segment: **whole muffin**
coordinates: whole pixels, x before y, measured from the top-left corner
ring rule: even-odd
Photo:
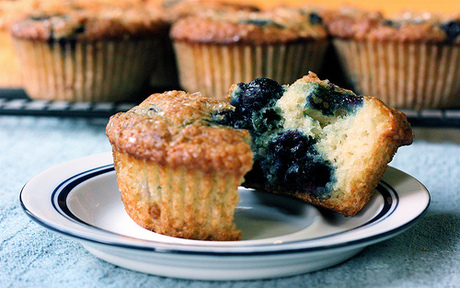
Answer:
[[[191,92],[200,91],[205,96],[223,100],[231,84],[244,81],[248,82],[259,77],[268,77],[283,83],[290,83],[311,70],[318,70],[328,43],[326,30],[317,14],[298,9],[279,7],[269,11],[257,12],[240,11],[231,13],[221,12],[208,13],[204,15],[182,19],[175,23],[171,29],[171,33],[176,53],[180,84],[187,91]]]
[[[160,13],[160,17],[167,23],[171,25],[181,19],[192,16],[209,13],[209,11],[224,11],[233,12],[241,10],[254,11],[259,10],[253,6],[223,1],[213,0],[167,0],[163,1],[151,0],[145,0],[146,7],[151,10]],[[151,86],[155,87],[157,90],[161,88],[175,88],[180,86],[179,81],[175,54],[171,39],[170,39],[168,34],[160,48],[164,56],[159,59],[160,63],[154,67],[154,70],[150,82]]]
[[[340,9],[323,15],[333,39],[334,46],[346,73],[357,92],[367,95],[374,95],[392,107],[412,109],[433,108],[460,108],[460,83],[456,79],[460,79],[460,20],[458,16],[442,17],[428,13],[419,14],[408,12],[392,17],[385,17],[379,13],[373,13],[352,9]]]
[[[77,1],[70,1],[46,8],[42,6],[30,13],[23,19],[13,24],[11,29],[24,79],[24,88],[30,97],[36,99],[97,102],[104,101],[120,101],[129,99],[134,93],[144,88],[158,59],[162,57],[161,53],[157,53],[168,32],[167,25],[160,17],[145,9],[140,5],[127,5],[119,6],[103,2]]]
[[[197,94],[190,94],[180,91],[171,91],[160,94],[153,94],[139,105],[126,112],[112,116],[107,126],[106,132],[113,148],[114,163],[117,175],[117,181],[127,213],[136,222],[144,228],[166,235],[183,238],[203,240],[240,240],[241,232],[233,222],[234,209],[239,201],[238,186],[242,183],[244,175],[251,169],[253,154],[250,147],[250,137],[249,132],[211,123],[212,116],[222,110],[232,108],[227,103],[207,98]]]

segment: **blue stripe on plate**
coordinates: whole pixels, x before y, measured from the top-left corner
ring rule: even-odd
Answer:
[[[100,175],[114,171],[114,166],[112,164],[107,165],[85,171],[75,175],[62,182],[62,183],[55,188],[51,195],[51,197],[53,208],[65,217],[84,224],[91,226],[93,226],[82,220],[72,213],[69,208],[67,204],[67,198],[71,191],[78,185],[90,179]]]
[[[114,171],[113,163],[82,172],[71,177],[65,180],[53,190],[51,197],[52,205],[61,215],[69,220],[83,224],[97,230],[103,231],[110,234],[127,238],[133,237],[123,236],[118,234],[92,225],[84,221],[71,212],[67,204],[67,199],[69,195],[76,186],[95,177]],[[331,235],[328,235],[320,238],[332,237],[353,230],[377,224],[390,216],[397,208],[399,201],[399,197],[397,193],[388,183],[381,181],[376,190],[382,195],[384,202],[383,206],[377,215],[365,223],[352,229]],[[371,239],[359,239],[351,243],[340,243],[331,247],[327,246],[289,250],[291,249],[282,249],[278,251],[244,252],[227,252],[185,251],[172,248],[168,250],[161,249],[162,252],[188,254],[227,255],[239,255],[274,254],[292,252],[303,252],[315,250],[319,250],[333,248],[366,242]],[[119,243],[115,241],[112,243],[102,243],[126,248],[155,251],[157,249],[150,247],[145,247]],[[79,235],[68,235],[85,240],[95,242],[99,242],[95,239],[87,238]],[[302,240],[290,242],[290,243],[303,242]],[[372,238],[378,239],[380,235],[376,235]],[[155,243],[155,241],[148,240],[148,242]],[[164,244],[161,241],[157,243]],[[260,244],[263,246],[268,244]]]

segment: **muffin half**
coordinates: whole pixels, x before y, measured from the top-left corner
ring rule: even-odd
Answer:
[[[229,102],[236,108],[220,112],[218,123],[250,131],[252,138],[252,150],[255,156],[253,169],[245,176],[244,186],[295,198],[327,208],[347,216],[354,216],[369,201],[393,156],[400,146],[410,144],[413,138],[411,127],[403,113],[387,106],[375,97],[358,96],[352,92],[341,88],[326,80],[322,82],[315,74],[311,73],[290,85],[281,85],[274,81],[266,78],[257,79],[246,84],[242,83],[233,86],[229,94]]]

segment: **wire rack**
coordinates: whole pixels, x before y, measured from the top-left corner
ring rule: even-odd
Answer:
[[[34,100],[29,99],[21,89],[17,91],[4,91],[0,92],[0,115],[35,116],[64,117],[101,118],[107,118],[117,113],[126,111],[136,105],[136,102],[132,102],[114,103],[110,102],[98,103],[82,102],[74,103],[62,101],[56,101]],[[413,126],[426,127],[447,127],[460,128],[460,109],[453,109],[451,110],[402,110],[407,116],[409,121]]]

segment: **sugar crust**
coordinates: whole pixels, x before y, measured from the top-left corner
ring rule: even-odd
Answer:
[[[300,41],[325,41],[327,38],[327,33],[325,27],[321,24],[310,24],[309,14],[297,9],[283,7],[268,11],[258,12],[238,11],[231,13],[210,13],[203,15],[181,19],[171,27],[171,37],[176,41],[186,41],[194,43],[225,44],[267,44],[284,43]],[[267,23],[262,25],[256,23]]]
[[[25,39],[49,41],[55,39],[67,39],[88,41],[111,40],[122,40],[143,38],[161,33],[167,34],[170,25],[161,19],[161,11],[150,9],[136,1],[129,2],[117,1],[111,2],[83,0],[78,1],[43,1],[44,3],[37,1],[28,1],[15,8],[28,6],[21,14],[21,17],[11,24],[11,32],[14,37]]]
[[[326,25],[331,36],[336,37],[359,40],[380,41],[391,41],[405,43],[410,42],[433,43],[444,43],[447,39],[447,34],[440,28],[443,22],[456,20],[460,19],[458,15],[453,15],[449,17],[426,13],[422,14],[406,11],[397,15],[389,17],[377,12],[373,12],[347,7],[340,9],[323,11],[321,15],[325,21]],[[457,38],[454,44],[460,44],[460,37]]]
[[[198,94],[189,94],[182,91],[169,91],[164,93],[153,94],[138,106],[125,113],[119,113],[111,117],[106,132],[112,145],[123,151],[138,158],[148,159],[162,165],[168,165],[172,167],[178,167],[183,166],[189,169],[196,169],[206,173],[216,171],[223,173],[232,174],[242,177],[252,166],[252,160],[253,154],[250,147],[250,134],[244,130],[237,130],[230,127],[221,126],[210,123],[212,112],[229,107],[228,103],[207,98]]]

